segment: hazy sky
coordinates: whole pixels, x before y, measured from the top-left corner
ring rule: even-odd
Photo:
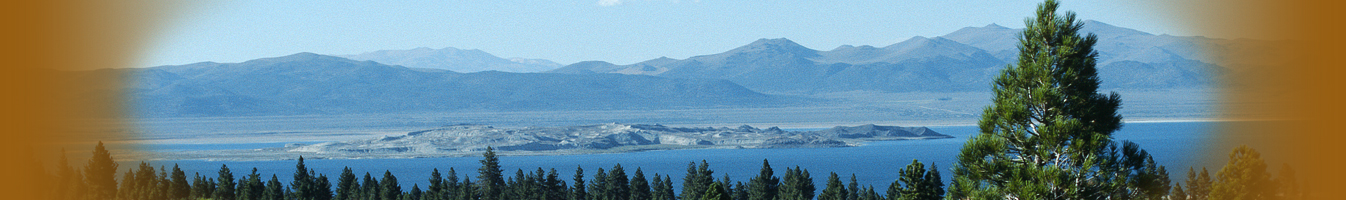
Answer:
[[[718,53],[764,38],[787,38],[812,49],[829,50],[843,44],[884,46],[916,36],[939,36],[967,26],[982,26],[993,23],[1019,29],[1040,1],[1000,0],[963,1],[912,0],[846,1],[797,0],[758,1],[730,0],[623,0],[377,1],[335,0],[331,1],[209,1],[193,6],[156,33],[147,45],[138,66],[174,65],[208,61],[219,62],[239,62],[258,58],[282,56],[300,52],[327,54],[354,54],[378,50],[453,47],[463,49],[479,49],[504,58],[516,57],[548,59],[563,64],[599,59],[623,65],[664,56],[681,59],[691,56]],[[1063,1],[1063,9],[1076,12],[1079,17],[1157,34],[1195,35],[1183,22],[1161,11],[1169,8],[1149,0],[1091,1]]]

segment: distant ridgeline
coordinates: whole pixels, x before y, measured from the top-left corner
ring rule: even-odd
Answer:
[[[923,127],[909,127],[866,125],[848,127],[842,126],[817,131],[786,131],[775,127],[760,129],[745,125],[736,128],[720,127],[689,128],[658,125],[609,123],[597,125],[552,127],[500,128],[484,125],[459,125],[429,130],[417,131],[397,136],[384,136],[373,139],[313,144],[292,144],[282,148],[204,151],[200,152],[173,152],[163,156],[178,159],[195,159],[221,157],[237,154],[260,159],[284,159],[299,155],[319,155],[323,158],[386,158],[470,156],[491,147],[508,154],[519,155],[539,155],[623,152],[649,150],[699,148],[815,148],[855,146],[864,141],[954,138]]]
[[[827,52],[810,49],[786,39],[763,39],[725,52],[682,59],[660,58],[628,65],[617,65],[601,61],[584,61],[562,67],[549,61],[517,58],[508,61],[477,50],[460,50],[451,48],[381,51],[341,57],[305,53],[233,63],[204,63],[146,68],[98,70],[77,73],[122,73],[134,80],[125,87],[135,115],[146,117],[210,116],[215,117],[271,115],[431,112],[460,111],[662,109],[736,107],[781,107],[814,101],[790,95],[856,91],[902,92],[986,92],[997,71],[1016,61],[1017,35],[1021,30],[992,25],[966,28],[937,38],[916,37],[884,47],[843,45]],[[1160,89],[1205,87],[1238,64],[1218,63],[1221,57],[1238,56],[1239,50],[1265,42],[1157,35],[1085,20],[1083,31],[1098,34],[1098,67],[1103,89]]]

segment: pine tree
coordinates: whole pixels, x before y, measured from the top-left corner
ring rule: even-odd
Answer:
[[[729,174],[725,174],[719,182],[720,184],[723,188],[726,193],[727,194],[733,199],[735,188],[732,186],[734,186],[733,182],[728,175]]]
[[[1228,163],[1217,172],[1216,179],[1209,195],[1209,199],[1271,199],[1275,197],[1275,186],[1266,170],[1266,164],[1260,157],[1260,153],[1244,145],[1236,148],[1230,154]]]
[[[420,199],[433,200],[441,200],[441,196],[444,191],[443,185],[444,181],[439,171],[436,168],[432,169],[430,178],[428,180],[429,183],[424,195]]]
[[[454,200],[458,198],[460,187],[457,174],[455,168],[449,168],[448,175],[444,185],[445,189],[445,193],[442,195],[443,199],[448,200]]]
[[[1189,168],[1188,177],[1186,182],[1188,186],[1187,194],[1191,200],[1204,200],[1208,199],[1209,194],[1213,185],[1213,181],[1209,175],[1208,170],[1203,167],[1199,175],[1195,172],[1193,168]]]
[[[663,184],[663,180],[660,174],[655,173],[653,177],[650,182],[650,199],[655,200],[671,200],[667,197],[662,196]]]
[[[564,200],[568,198],[568,188],[565,182],[559,178],[559,174],[555,168],[551,168],[548,172],[546,176],[545,184],[547,189],[546,199],[551,200]]]
[[[1188,198],[1187,194],[1186,193],[1183,189],[1181,185],[1181,183],[1177,183],[1170,194],[1169,199],[1172,200],[1187,200]]]
[[[672,180],[671,182],[671,177],[665,174],[663,183],[664,185],[665,186],[661,187],[661,191],[659,191],[657,196],[660,196],[668,200],[675,200],[676,198],[675,192],[673,191]]]
[[[859,199],[860,189],[857,178],[853,173],[851,177],[850,176],[850,181],[847,188],[847,200],[855,200]]]
[[[777,195],[780,184],[780,178],[776,177],[768,161],[764,159],[763,164],[758,176],[750,179],[749,186],[749,200],[775,200]]]
[[[353,200],[358,192],[359,185],[358,181],[353,172],[349,167],[344,167],[342,173],[338,179],[336,194],[334,199],[339,200]]]
[[[370,173],[366,172],[362,180],[360,192],[360,199],[371,200],[375,200],[379,199],[380,190],[380,185],[378,180],[373,178]]]
[[[198,173],[194,173],[194,177],[191,186],[192,184],[191,195],[188,197],[192,199],[208,198],[210,195],[205,195],[207,190],[205,187],[206,186],[205,179]]]
[[[723,188],[725,188],[717,182],[713,182],[712,184],[708,185],[706,190],[704,194],[700,195],[701,197],[698,199],[705,200],[732,200],[732,199]]]
[[[419,200],[423,199],[423,191],[419,188],[418,184],[414,184],[412,190],[404,195],[403,196],[403,200]]]
[[[172,192],[169,196],[170,199],[181,199],[188,198],[191,192],[191,188],[185,177],[185,172],[181,171],[181,170],[177,164],[175,164],[171,174],[171,178],[170,189]]]
[[[161,165],[159,171],[158,169],[159,174],[157,180],[154,188],[152,188],[154,194],[151,199],[156,200],[166,200],[170,198],[172,192],[171,181],[168,174],[166,169]]]
[[[700,199],[701,195],[705,194],[707,189],[715,180],[713,176],[713,171],[709,169],[708,164],[704,159],[697,167],[694,162],[688,164],[688,173],[684,179],[683,190],[681,195],[681,199]]]
[[[314,189],[314,194],[315,200],[331,200],[334,195],[331,189],[332,186],[328,178],[324,174],[320,174],[316,177],[316,181]]]
[[[604,188],[608,190],[608,199],[613,200],[628,200],[631,196],[630,186],[628,177],[623,168],[620,164],[616,164],[610,171],[608,175],[608,180],[606,183],[609,185]]]
[[[285,200],[285,190],[278,178],[274,174],[269,181],[264,184],[266,188],[262,194],[262,198],[260,199],[267,200]]]
[[[479,193],[476,189],[477,185],[472,183],[470,178],[465,177],[459,193],[458,194],[458,200],[479,200]]]
[[[1097,54],[1093,48],[1098,38],[1091,34],[1082,37],[1079,33],[1082,23],[1077,22],[1072,12],[1057,13],[1058,3],[1054,0],[1048,0],[1038,6],[1035,18],[1026,19],[1026,27],[1020,36],[1018,63],[1004,69],[994,82],[992,106],[986,108],[979,123],[980,133],[968,139],[961,151],[953,172],[956,185],[948,193],[952,199],[1081,199],[1132,198],[1133,194],[1147,193],[1158,186],[1136,184],[1161,183],[1165,181],[1135,179],[1164,177],[1156,174],[1129,176],[1134,173],[1148,173],[1162,171],[1145,167],[1143,158],[1115,154],[1116,145],[1111,139],[1112,133],[1121,128],[1121,116],[1116,113],[1122,100],[1115,92],[1107,95],[1097,93],[1099,82],[1095,65]]]
[[[379,194],[380,200],[399,200],[402,193],[402,189],[398,183],[396,177],[389,171],[385,171],[383,178],[379,181],[380,185]]]
[[[261,175],[257,173],[257,168],[253,167],[248,175],[244,178],[240,180],[237,189],[238,191],[236,195],[237,199],[250,200],[258,200],[262,199],[266,189],[265,183],[262,180]]]
[[[630,200],[650,200],[652,197],[650,185],[643,173],[642,169],[638,167],[630,181]]]
[[[818,195],[818,200],[846,200],[848,192],[836,173],[831,173],[828,179],[827,184],[822,193]]]
[[[745,200],[749,199],[750,194],[746,184],[740,181],[736,182],[732,192],[731,191],[734,200]]]
[[[299,156],[290,186],[293,191],[294,200],[310,200],[315,199],[316,188],[314,186],[315,182],[311,173],[307,168],[305,164],[302,156]]]
[[[138,199],[142,198],[138,195],[139,185],[138,187],[139,179],[135,177],[136,173],[129,169],[123,175],[121,179],[122,183],[118,191],[118,199]],[[74,197],[77,199],[86,199],[89,194],[85,194],[79,197]],[[206,196],[207,198],[211,195],[207,194]],[[76,170],[75,173],[79,173]],[[79,180],[82,182],[84,180]]]
[[[85,167],[84,171],[84,175],[88,188],[89,197],[95,199],[112,199],[117,197],[117,184],[114,178],[116,172],[119,165],[114,160],[106,149],[100,140],[92,152],[92,156]]]
[[[899,171],[899,179],[895,181],[890,185],[888,193],[890,199],[915,200],[919,200],[942,199],[944,193],[942,189],[942,183],[939,177],[938,170],[926,170],[923,164],[914,159],[911,164],[907,165],[903,170]]]
[[[479,162],[483,165],[478,172],[479,173],[478,178],[481,192],[482,192],[481,198],[485,200],[504,200],[505,184],[502,172],[500,168],[499,161],[492,147],[487,147],[486,151],[483,155],[483,159]]]
[[[602,168],[598,168],[596,173],[594,176],[593,181],[590,182],[589,188],[589,199],[594,200],[612,200],[606,198],[610,196],[608,188],[605,188],[609,185],[608,183],[607,172]]]
[[[83,182],[82,178],[78,179],[75,179],[74,174],[75,174],[74,169],[69,165],[65,150],[61,148],[60,157],[58,161],[56,178],[57,180],[56,184],[52,192],[54,199],[60,200],[73,199],[77,199],[72,192],[76,181]]]
[[[815,188],[812,180],[807,171],[797,166],[793,169],[787,167],[786,175],[783,178],[782,184],[779,188],[778,199],[787,200],[813,200]]]
[[[944,186],[941,175],[936,165],[932,163],[930,168],[926,174],[925,180],[926,182],[926,189],[930,195],[926,196],[930,199],[944,199],[946,191],[944,190]]]
[[[232,200],[236,199],[234,178],[232,173],[227,166],[222,164],[222,168],[218,171],[218,175],[215,194],[214,195],[214,199],[221,200]]]
[[[577,167],[574,175],[572,188],[570,189],[569,200],[587,200],[589,195],[586,188],[586,184],[584,180],[584,175],[582,167]]]

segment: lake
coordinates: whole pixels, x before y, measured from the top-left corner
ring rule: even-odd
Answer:
[[[649,177],[656,173],[670,176],[676,189],[680,187],[689,162],[707,161],[718,179],[728,174],[732,181],[748,182],[749,178],[758,175],[763,159],[769,160],[777,176],[783,175],[786,167],[802,167],[810,172],[819,191],[824,187],[830,172],[837,172],[845,183],[853,173],[861,185],[871,185],[882,193],[897,178],[899,170],[915,159],[927,164],[937,164],[946,183],[951,179],[950,169],[965,140],[979,131],[975,126],[929,127],[938,132],[956,137],[951,139],[890,141],[869,142],[862,146],[842,148],[738,149],[707,149],[671,150],[608,154],[546,156],[506,156],[499,159],[508,179],[519,168],[527,173],[540,167],[544,169],[555,168],[564,180],[571,181],[576,167],[583,167],[588,182],[598,168],[609,169],[619,162],[631,176],[638,167]],[[1226,152],[1233,146],[1222,144],[1211,144],[1217,134],[1211,132],[1223,124],[1236,122],[1159,122],[1155,123],[1127,123],[1122,130],[1114,134],[1114,139],[1134,141],[1152,154],[1156,162],[1167,167],[1172,180],[1179,182],[1185,178],[1187,167],[1212,167],[1212,174],[1219,166],[1204,163],[1222,163],[1221,159],[1206,161],[1209,156],[1200,155],[1212,148]],[[306,160],[307,167],[329,177],[334,185],[343,168],[348,166],[360,176],[367,172],[379,179],[386,169],[395,175],[404,189],[409,190],[413,184],[427,184],[431,169],[437,168],[446,174],[449,168],[455,168],[461,177],[475,177],[480,157],[451,157],[445,158],[327,160]],[[175,161],[156,161],[151,164],[171,166],[176,162],[190,177],[195,171],[206,177],[216,177],[221,164],[227,164],[236,177],[243,177],[254,167],[265,177],[275,174],[281,181],[288,184],[295,170],[295,160],[273,161],[222,161],[179,160]],[[161,146],[170,150],[177,148],[204,149],[256,148],[260,145],[229,144],[233,146]],[[123,163],[121,170],[138,165],[134,163]]]

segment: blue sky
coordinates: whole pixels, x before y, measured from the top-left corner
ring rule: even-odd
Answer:
[[[718,53],[763,38],[787,38],[812,49],[829,50],[841,45],[863,45],[884,46],[916,36],[939,36],[967,26],[982,26],[993,23],[1018,29],[1040,1],[1000,0],[966,1],[923,1],[890,0],[833,1],[799,0],[759,1],[725,0],[529,0],[507,1],[371,1],[335,0],[331,1],[207,1],[192,6],[154,34],[146,45],[137,65],[143,67],[204,62],[235,62],[307,52],[323,54],[354,54],[378,50],[409,49],[416,47],[478,49],[503,57],[542,58],[565,64],[590,60],[601,60],[623,65],[664,56],[681,59],[691,56]],[[1157,34],[1196,35],[1195,31],[1163,10],[1175,9],[1157,0],[1129,0],[1125,1],[1063,1],[1063,9],[1073,11],[1082,19],[1089,19]]]

